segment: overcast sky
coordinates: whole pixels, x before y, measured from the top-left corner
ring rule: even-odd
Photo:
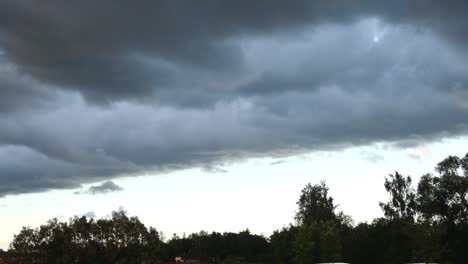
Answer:
[[[21,199],[45,197],[41,205],[49,217],[60,210],[46,203],[58,198],[77,200],[81,197],[115,197],[132,200],[134,193],[126,190],[137,183],[142,186],[171,184],[173,189],[188,184],[194,189],[222,187],[209,180],[214,175],[228,175],[242,186],[267,186],[271,182],[258,172],[269,173],[250,161],[281,166],[289,171],[270,184],[286,184],[294,175],[323,175],[310,181],[336,177],[361,179],[358,172],[385,162],[385,155],[394,155],[407,171],[415,172],[406,160],[425,164],[421,169],[432,169],[437,158],[450,154],[463,155],[456,147],[467,146],[465,137],[468,127],[468,2],[419,0],[373,1],[367,0],[286,1],[214,0],[196,1],[162,0],[158,1],[94,0],[64,1],[0,0],[0,210],[12,223],[22,216],[9,211],[17,203],[16,213],[27,208],[19,206]],[[324,154],[337,166],[348,165],[346,175],[325,175],[323,171],[283,160],[305,161]],[[383,167],[375,172],[379,185],[392,168]],[[420,161],[429,155],[427,149],[444,149],[428,161]],[[331,154],[351,151],[347,161]],[[307,178],[301,178],[294,187],[298,191]],[[294,211],[296,197],[292,196],[289,213]],[[350,160],[367,160],[359,166]],[[378,204],[378,195],[367,198]],[[270,204],[280,203],[278,196]],[[88,213],[78,210],[68,214]],[[222,198],[227,193],[215,192]]]

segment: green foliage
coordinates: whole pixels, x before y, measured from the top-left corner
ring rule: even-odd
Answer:
[[[299,229],[296,241],[296,263],[304,264],[308,263],[331,262],[337,262],[342,259],[341,252],[341,242],[339,233],[335,222],[330,221],[326,222],[315,222],[307,224],[303,224]]]
[[[68,223],[61,223],[54,219],[36,229],[24,228],[14,239],[10,246],[10,251],[12,251],[11,262],[25,263],[155,263],[159,259],[161,244],[158,233],[153,227],[149,230],[135,217],[128,218],[123,211],[113,213],[111,219],[101,219],[96,221],[85,217],[75,217]]]

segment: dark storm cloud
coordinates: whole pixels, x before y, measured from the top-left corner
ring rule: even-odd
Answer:
[[[23,76],[16,71],[15,65],[5,59],[1,53],[0,56],[0,85],[1,89],[0,104],[0,114],[7,114],[11,112],[23,110],[25,107],[31,109],[44,107],[57,99],[57,95],[55,91],[48,89],[33,79]]]
[[[102,164],[98,167],[89,165],[75,164],[48,157],[26,147],[20,146],[3,146],[0,147],[0,196],[8,194],[36,192],[54,189],[75,188],[80,187],[83,182],[98,181],[114,175],[131,171],[127,168],[117,167],[112,167]]]
[[[187,72],[230,72],[240,70],[243,64],[243,57],[235,38],[295,30],[312,25],[319,26],[323,23],[349,23],[365,16],[380,16],[392,22],[414,24],[449,35],[453,41],[465,41],[466,36],[465,1],[393,1],[389,2],[363,1],[217,1],[113,1],[109,0],[95,1],[88,0],[67,2],[51,0],[42,1],[40,5],[31,0],[9,0],[0,2],[0,42],[6,55],[17,64],[21,71],[43,81],[53,83],[65,88],[78,90],[91,101],[104,102],[145,97],[161,90],[174,88]],[[184,84],[184,89],[197,89],[192,85]]]
[[[83,184],[107,180],[123,175],[143,174],[197,166],[216,172],[219,168],[209,164],[220,164],[227,160],[266,155],[279,156],[311,150],[338,148],[388,141],[404,144],[466,134],[468,121],[467,18],[465,1],[356,1],[123,1],[57,1],[7,0],[0,3],[0,195],[79,187]]]

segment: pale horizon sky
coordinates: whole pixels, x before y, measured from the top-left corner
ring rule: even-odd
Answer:
[[[355,222],[370,222],[374,218],[383,216],[378,204],[388,198],[383,186],[384,178],[395,171],[412,176],[415,188],[420,176],[429,172],[433,173],[437,163],[449,155],[464,156],[468,142],[466,137],[459,137],[406,148],[396,148],[390,144],[381,143],[370,146],[354,147],[336,151],[322,151],[280,158],[254,158],[233,163],[217,165],[209,170],[202,168],[189,169],[156,175],[143,175],[139,177],[126,177],[114,180],[124,190],[102,194],[74,194],[91,186],[91,183],[78,189],[8,196],[0,199],[0,214],[2,218],[0,229],[0,248],[7,249],[15,233],[19,232],[22,226],[37,227],[53,217],[67,222],[70,217],[84,215],[90,213],[98,218],[108,217],[111,212],[122,208],[131,216],[137,216],[147,227],[152,226],[164,233],[166,239],[170,239],[175,232],[180,236],[200,231],[239,232],[248,228],[251,232],[268,236],[274,231],[293,223],[297,200],[301,190],[308,182],[315,184],[325,180],[335,201],[339,205],[338,209],[351,216]]]

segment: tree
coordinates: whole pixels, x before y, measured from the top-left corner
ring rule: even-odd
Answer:
[[[333,198],[329,197],[328,193],[329,189],[323,180],[320,184],[315,185],[307,184],[305,188],[302,189],[301,194],[297,203],[298,207],[298,211],[295,218],[299,224],[306,224],[316,222],[337,221],[337,217],[334,211],[336,207],[333,202]]]
[[[297,233],[298,233],[298,228],[292,225],[288,227],[284,227],[280,230],[274,231],[270,238],[270,242],[272,250],[273,258],[275,263],[283,264],[287,264],[294,263],[296,253],[295,249]]]
[[[329,189],[324,181],[316,185],[307,184],[302,191],[297,204],[299,208],[295,218],[298,223],[298,228],[295,246],[296,250],[296,263],[330,262],[342,260],[342,252],[340,232],[340,226],[345,225],[349,225],[351,221],[349,217],[340,212],[339,214],[335,214],[336,207],[333,202],[333,198],[328,195]]]
[[[304,224],[299,227],[296,242],[296,263],[303,263],[334,262],[341,261],[342,256],[341,253],[342,252],[340,235],[335,223],[331,221],[325,222],[315,222]]]
[[[466,169],[468,154],[462,159],[454,156],[450,156],[438,164],[436,169],[440,174],[439,188],[442,193],[448,211],[447,220],[452,221],[466,223],[468,220],[468,173]],[[460,170],[463,170],[463,175],[458,174]]]
[[[72,218],[69,223],[63,223],[55,219],[50,220],[47,224],[35,229],[25,227],[14,239],[10,246],[12,253],[12,263],[62,263],[155,263],[160,257],[161,242],[157,231],[153,228],[148,229],[135,217],[127,217],[123,211],[113,212],[111,219],[101,219],[97,221],[83,217]]]
[[[12,257],[15,262],[27,264],[31,263],[35,263],[39,258],[39,245],[40,245],[37,232],[33,229],[29,227],[23,227],[21,231],[16,235],[14,237],[13,241],[10,245],[10,251],[14,252]]]
[[[418,185],[418,194],[417,198],[419,210],[421,211],[422,216],[425,221],[440,221],[452,223],[467,223],[468,219],[468,153],[463,159],[453,156],[449,156],[437,165],[436,170],[440,176],[434,176],[430,174],[424,175],[421,179]],[[459,174],[461,170],[463,173]]]
[[[386,217],[390,219],[398,219],[412,222],[416,213],[416,195],[414,190],[411,186],[412,181],[410,176],[407,176],[406,178],[397,172],[396,171],[394,175],[390,174],[389,178],[385,178],[385,182],[384,184],[386,191],[390,193],[390,198],[389,202],[385,203],[379,203]]]
[[[443,192],[440,190],[439,186],[440,178],[435,177],[431,174],[427,174],[422,176],[418,184],[417,191],[417,204],[418,210],[421,215],[421,220],[430,223],[440,222],[446,219],[448,211],[448,207],[445,200]]]
[[[384,245],[384,241],[380,241],[382,237],[378,231],[380,231],[374,224],[360,223],[352,229],[347,235],[342,238],[343,242],[343,261],[347,263],[357,263],[366,264],[383,263],[383,253],[385,249]]]

